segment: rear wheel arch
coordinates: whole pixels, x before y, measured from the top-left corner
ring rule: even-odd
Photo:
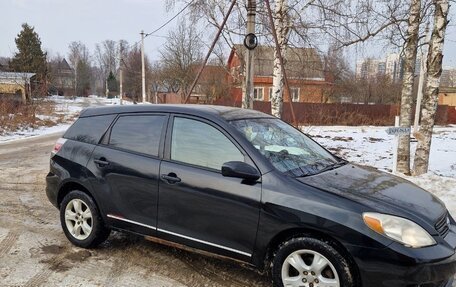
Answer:
[[[89,190],[83,185],[77,182],[73,181],[69,181],[65,183],[59,188],[59,189],[57,197],[57,202],[59,209],[63,200],[67,194],[74,190],[78,190],[85,193],[89,196],[90,196],[97,206],[99,210],[99,206],[94,197]]]
[[[284,230],[279,233],[269,242],[264,260],[264,264],[263,269],[268,273],[275,253],[282,244],[294,238],[305,237],[313,238],[318,239],[328,244],[338,251],[341,255],[347,259],[352,267],[354,273],[356,278],[357,286],[361,286],[358,284],[361,282],[359,269],[354,259],[348,250],[344,246],[340,241],[320,231],[310,229],[302,228],[293,228]]]

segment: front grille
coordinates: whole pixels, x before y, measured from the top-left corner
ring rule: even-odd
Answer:
[[[449,233],[449,229],[450,227],[448,221],[449,223],[449,217],[448,213],[446,213],[440,218],[439,218],[435,225],[435,229],[436,229],[440,236],[444,237]]]

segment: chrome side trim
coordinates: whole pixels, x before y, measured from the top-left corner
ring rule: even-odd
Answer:
[[[157,230],[157,228],[153,226],[149,225],[148,225],[134,221],[120,217],[114,215],[108,214],[107,217],[118,220],[123,221],[134,224],[148,228],[155,230]]]
[[[246,252],[241,251],[228,247],[209,242],[191,237],[180,234],[152,226],[141,223],[131,220],[113,215],[107,213],[107,217],[110,218],[118,220],[123,221],[141,226],[155,230],[172,235],[179,237],[197,242],[215,247],[223,249],[243,255],[251,258],[251,254]]]
[[[251,257],[251,254],[231,248],[213,243],[198,239],[180,234],[162,229],[161,228],[157,228],[157,232],[158,231],[172,235],[186,239],[194,241],[208,245],[223,249],[233,252],[249,257]]]

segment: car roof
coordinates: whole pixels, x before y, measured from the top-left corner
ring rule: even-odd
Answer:
[[[180,104],[136,104],[134,105],[112,106],[91,108],[87,108],[81,112],[80,117],[87,117],[111,114],[132,113],[155,112],[178,113],[200,116],[207,118],[219,117],[228,121],[233,120],[249,118],[274,118],[273,116],[257,111],[249,109],[244,109],[233,107],[210,105]]]

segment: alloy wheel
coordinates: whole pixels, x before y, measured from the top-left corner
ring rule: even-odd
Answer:
[[[92,213],[89,208],[87,204],[83,201],[79,199],[74,199],[69,201],[65,209],[65,219],[66,227],[70,234],[75,238],[79,240],[84,240],[89,237],[92,231],[93,226],[93,222]]]
[[[282,282],[284,287],[340,287],[340,279],[334,266],[324,255],[312,250],[297,250],[289,255],[283,262],[281,272]]]

